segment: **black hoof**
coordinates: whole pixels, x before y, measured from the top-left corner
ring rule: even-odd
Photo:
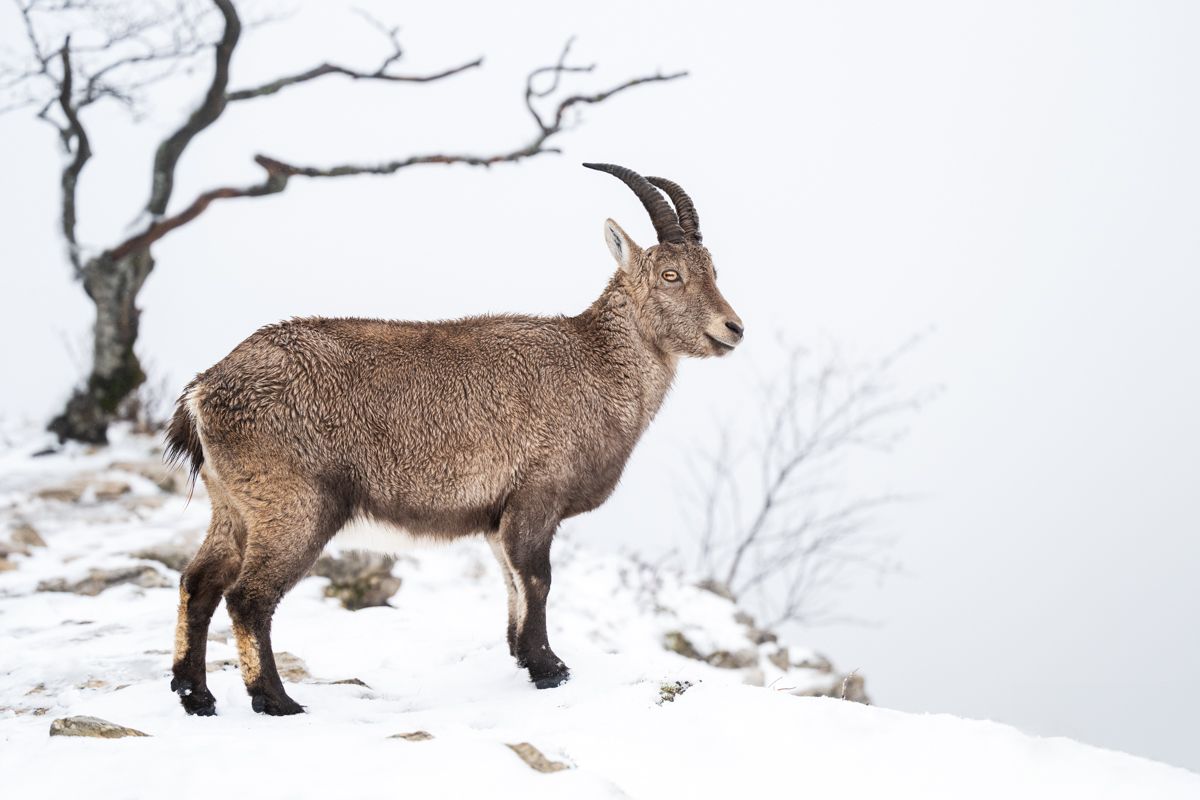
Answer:
[[[179,696],[182,706],[189,715],[204,716],[212,716],[216,715],[215,698],[207,688],[201,688],[197,689],[191,681],[177,678],[171,681],[171,689]]]
[[[544,675],[535,675],[531,674],[531,679],[537,689],[546,689],[558,687],[564,683],[569,679],[570,675],[569,669],[563,665],[558,671]]]
[[[274,716],[285,716],[304,713],[304,707],[287,697],[277,699],[264,694],[253,694],[251,698],[252,709],[256,712]]]

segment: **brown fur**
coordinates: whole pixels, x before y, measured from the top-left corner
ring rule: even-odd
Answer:
[[[545,602],[550,586],[549,545],[560,520],[596,508],[611,494],[637,441],[661,405],[681,356],[722,355],[741,339],[741,324],[717,289],[710,254],[700,243],[661,244],[643,251],[611,220],[605,234],[620,267],[600,297],[584,312],[574,317],[486,316],[437,323],[317,318],[297,319],[261,328],[187,386],[168,434],[172,450],[199,468],[213,501],[213,522],[202,550],[184,573],[178,652],[172,685],[191,713],[212,713],[212,698],[204,684],[204,645],[209,619],[222,592],[228,601],[245,680],[256,710],[282,715],[302,710],[283,691],[272,657],[269,620],[281,597],[308,571],[329,539],[352,518],[365,517],[398,525],[417,536],[448,538],[483,533],[493,546],[509,586],[509,648],[540,688],[560,684],[569,673],[545,640]],[[680,275],[675,282],[663,278],[668,269]]]

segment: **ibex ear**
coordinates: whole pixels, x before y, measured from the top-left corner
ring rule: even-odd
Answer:
[[[605,223],[605,239],[610,251],[620,267],[626,271],[630,271],[636,262],[636,256],[641,253],[641,248],[634,242],[614,220],[608,218]]]

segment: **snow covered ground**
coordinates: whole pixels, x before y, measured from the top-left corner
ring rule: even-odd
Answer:
[[[0,773],[5,797],[57,796],[66,792],[94,797],[210,797],[216,792],[295,798],[361,797],[391,794],[419,797],[719,797],[768,796],[972,798],[1200,798],[1200,775],[1063,739],[1037,739],[1004,725],[945,716],[906,714],[832,698],[795,695],[836,691],[842,680],[802,648],[758,640],[731,603],[621,557],[597,554],[569,538],[556,545],[550,639],[572,669],[572,680],[558,689],[537,692],[509,656],[504,642],[505,602],[498,570],[481,541],[419,551],[393,568],[403,583],[389,606],[348,611],[325,594],[326,578],[308,577],[285,599],[275,618],[274,645],[302,660],[288,689],[309,713],[274,719],[253,714],[234,663],[236,655],[223,607],[214,619],[208,655],[218,717],[188,718],[168,688],[178,574],[157,561],[133,556],[150,546],[195,541],[207,523],[207,502],[160,489],[154,440],[125,434],[109,449],[29,457],[44,442],[28,433],[12,435],[0,451],[0,542],[11,542],[23,525],[32,526],[46,545],[13,545],[0,574]],[[101,739],[48,736],[52,719],[86,714],[146,732],[146,738]],[[125,581],[92,595],[63,590],[96,571],[124,571]],[[703,654],[726,653],[740,668],[720,668],[663,647],[672,633]],[[506,745],[528,743],[566,770],[536,771]],[[688,688],[664,702],[664,686]],[[418,741],[394,736],[418,731],[432,736]]]

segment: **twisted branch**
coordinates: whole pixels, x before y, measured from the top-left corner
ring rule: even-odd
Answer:
[[[273,80],[259,86],[230,92],[226,96],[226,100],[232,102],[272,95],[288,87],[318,79],[327,75],[340,75],[355,80],[376,80],[388,82],[425,83],[443,79],[482,66],[482,57],[466,63],[427,75],[407,75],[388,72],[389,68],[403,57],[403,50],[398,37],[399,28],[386,26],[360,10],[360,15],[389,39],[391,49],[375,70],[369,72],[357,70],[341,65],[325,62],[305,71]]]
[[[68,256],[77,276],[81,275],[83,269],[76,234],[77,213],[76,208],[77,187],[80,174],[92,154],[89,138],[80,120],[77,109],[72,100],[73,72],[71,61],[70,40],[68,35],[60,52],[63,72],[58,102],[68,125],[60,130],[63,143],[68,152],[74,151],[73,157],[63,168],[60,181],[61,189],[61,228],[67,243]]]
[[[204,192],[178,214],[153,220],[144,230],[109,250],[109,254],[115,258],[146,247],[181,225],[196,218],[215,200],[262,196],[282,192],[292,176],[311,178],[331,178],[361,175],[390,175],[409,167],[426,164],[460,164],[479,167],[488,167],[499,163],[519,161],[546,153],[559,153],[558,149],[546,145],[552,138],[564,131],[567,110],[577,105],[598,103],[638,85],[674,80],[686,76],[686,72],[645,76],[633,79],[598,93],[573,95],[562,99],[555,107],[549,125],[527,99],[533,94],[532,83],[537,77],[550,72],[556,74],[555,86],[561,73],[580,71],[563,63],[567,50],[563,54],[554,66],[537,68],[527,76],[526,87],[527,105],[538,127],[537,133],[523,146],[491,154],[422,154],[375,164],[345,164],[322,167],[298,165],[260,154],[254,160],[267,171],[267,176],[262,182],[242,187],[222,187]]]
[[[201,103],[181,126],[161,143],[156,151],[152,175],[152,187],[146,210],[155,217],[164,214],[173,191],[175,170],[180,157],[193,138],[219,118],[225,107],[230,62],[241,32],[241,23],[231,0],[212,0],[225,21],[222,37],[215,47],[215,61],[213,77]]]

